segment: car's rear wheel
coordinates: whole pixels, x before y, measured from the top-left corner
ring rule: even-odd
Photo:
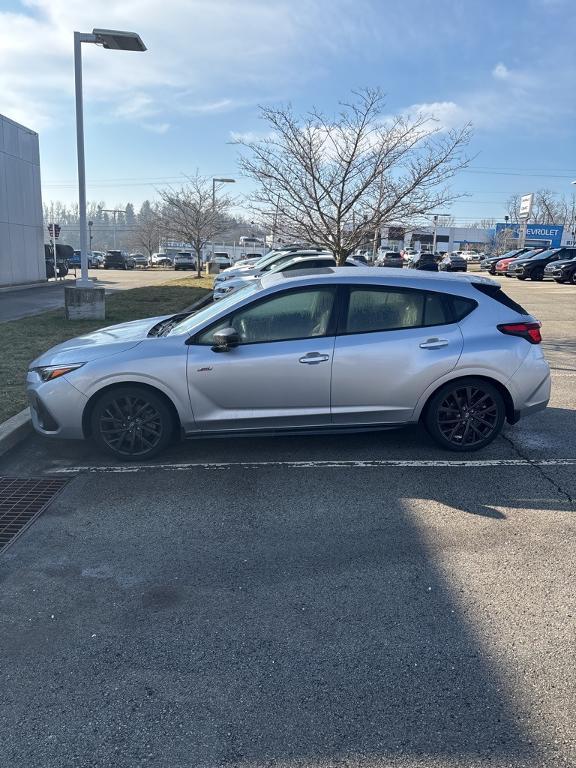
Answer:
[[[537,268],[533,269],[530,275],[530,279],[533,281],[542,281],[544,278],[544,269],[540,267],[541,268]]]
[[[575,270],[570,277],[570,282],[572,285],[576,285],[576,270]]]
[[[502,396],[496,387],[483,379],[467,378],[443,385],[433,397],[426,408],[425,421],[426,427],[437,444],[446,449],[454,451],[474,451],[485,447],[497,437],[503,426],[505,418],[505,404]]]
[[[172,440],[174,433],[174,423],[170,409],[162,397],[143,387],[131,386],[121,386],[108,391],[99,398],[91,413],[91,434],[97,446],[118,459],[127,461],[146,460],[154,457],[167,447]]]

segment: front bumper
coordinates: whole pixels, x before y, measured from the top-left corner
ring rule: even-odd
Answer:
[[[32,424],[36,431],[45,436],[68,439],[83,439],[82,418],[83,412],[87,402],[87,398],[67,380],[66,375],[52,381],[43,382],[38,374],[33,371],[29,371],[27,376],[26,387],[31,416]]]

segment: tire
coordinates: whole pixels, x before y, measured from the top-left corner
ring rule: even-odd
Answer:
[[[525,276],[517,276],[517,279],[521,281],[524,281],[528,278]]]
[[[432,397],[427,405],[424,417],[424,422],[429,433],[436,443],[444,449],[459,452],[480,450],[490,444],[501,432],[506,415],[503,397],[495,386],[480,378],[469,377],[449,382],[440,388]]]
[[[571,285],[576,285],[576,269],[571,275],[569,281]]]
[[[542,267],[538,267],[533,269],[530,275],[530,279],[533,281],[542,281],[544,278],[544,270]]]
[[[107,391],[95,403],[90,418],[90,423],[92,438],[98,448],[122,461],[143,461],[153,458],[163,451],[173,440],[175,431],[174,419],[169,407],[161,396],[144,387],[132,386],[118,386]]]

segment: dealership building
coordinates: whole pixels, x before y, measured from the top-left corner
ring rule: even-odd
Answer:
[[[38,134],[0,114],[0,286],[7,286],[34,283],[46,280],[42,207],[40,177],[39,146]]]
[[[494,244],[496,237],[506,234],[512,249],[520,235],[518,224],[499,223],[493,228],[463,227],[450,227],[436,226],[436,252],[464,251],[469,250],[482,251]],[[419,251],[432,251],[434,240],[434,228],[430,226],[411,228],[389,226],[382,229],[382,241],[381,248],[398,251],[409,248]],[[562,225],[528,224],[525,241],[526,246],[555,248],[566,245],[573,245],[573,233],[566,231]]]

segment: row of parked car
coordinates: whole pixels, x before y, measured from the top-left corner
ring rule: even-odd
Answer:
[[[466,272],[468,268],[468,263],[469,259],[465,258],[460,252],[456,252],[444,254],[428,252],[416,252],[412,253],[388,251],[380,254],[376,259],[375,266],[382,267],[402,268],[404,267],[428,271]]]
[[[549,277],[559,284],[569,284],[576,285],[576,247],[560,247],[558,248],[524,248],[514,250],[497,257],[490,257],[483,260],[480,265],[481,270],[487,271],[491,274],[511,278],[516,278],[522,281],[529,279],[533,281],[541,281]]]
[[[214,287],[214,299],[219,300],[267,274],[277,272],[288,273],[304,270],[318,270],[336,265],[336,259],[332,253],[321,248],[294,246],[288,246],[282,249],[271,252],[261,257],[242,260],[217,275]],[[418,253],[407,259],[399,252],[388,252],[380,255],[376,261],[374,266],[393,267],[399,268],[404,267],[426,271],[467,271],[467,261],[457,254],[440,255],[432,253]],[[346,262],[347,266],[365,266],[366,262],[361,254],[349,256]]]

